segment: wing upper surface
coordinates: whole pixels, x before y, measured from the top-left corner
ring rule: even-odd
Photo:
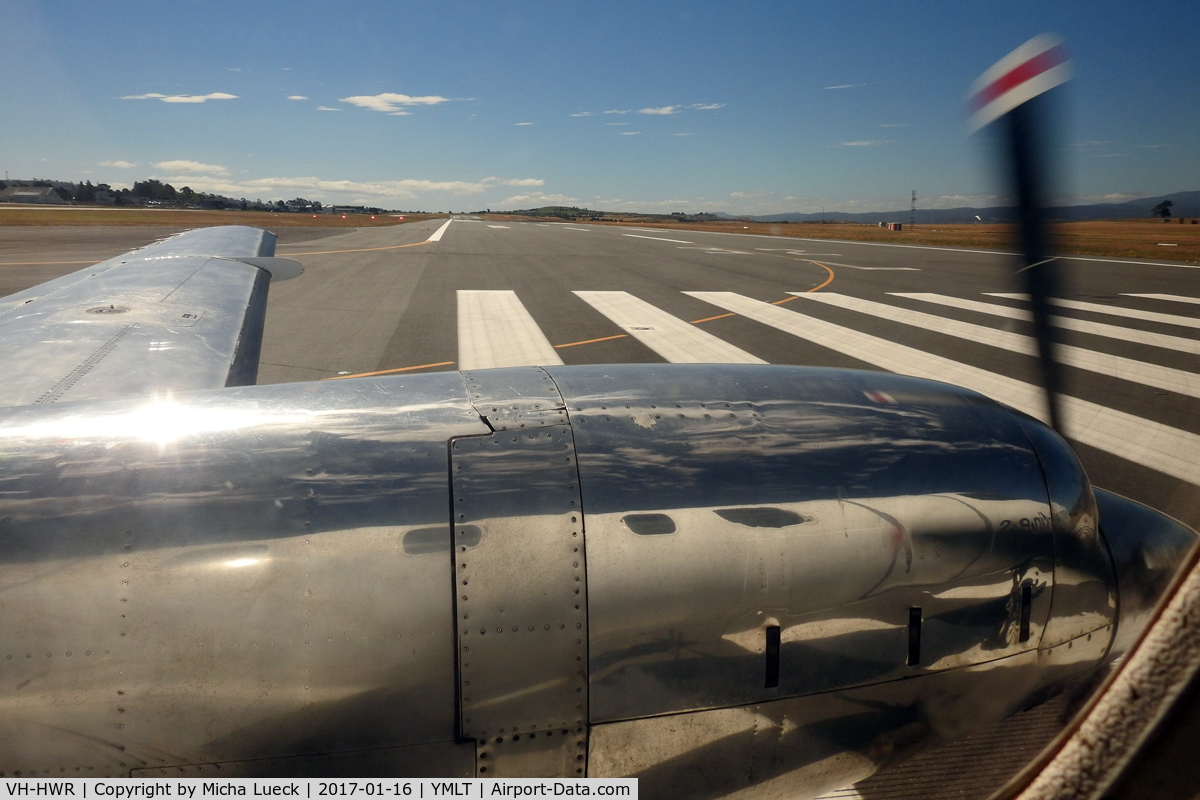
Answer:
[[[0,359],[6,366],[6,376],[0,383],[0,406],[152,396],[181,391],[247,384],[255,381],[268,288],[272,272],[279,278],[298,274],[299,265],[284,259],[273,259],[275,234],[243,226],[223,226],[186,232],[0,300]]]

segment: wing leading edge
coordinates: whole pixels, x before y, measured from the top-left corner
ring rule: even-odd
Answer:
[[[304,270],[296,261],[273,257],[276,234],[244,226],[221,226],[186,232],[0,300],[0,360],[8,366],[0,386],[0,407],[162,395],[181,391],[253,384],[256,379],[269,282],[296,276]]]

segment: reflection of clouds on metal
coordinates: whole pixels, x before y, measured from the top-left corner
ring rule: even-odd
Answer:
[[[184,393],[169,400],[7,409],[0,416],[6,519],[0,523],[0,588],[13,615],[6,648],[54,658],[2,661],[11,688],[33,680],[38,691],[0,690],[0,700],[15,709],[0,725],[0,769],[34,763],[48,748],[72,764],[90,758],[102,774],[121,772],[120,759],[252,765],[317,741],[339,753],[443,742],[430,757],[490,776],[531,770],[572,776],[633,769],[649,785],[691,786],[699,766],[723,759],[774,758],[753,776],[723,768],[714,780],[804,787],[861,777],[898,741],[992,721],[1020,706],[1034,692],[1085,671],[1102,656],[1111,632],[1094,580],[1080,582],[1074,610],[1051,605],[1054,534],[1041,519],[1078,526],[1093,518],[1071,495],[1073,458],[1032,435],[1013,414],[974,393],[898,376],[769,366],[630,365],[483,370]],[[116,736],[128,755],[94,755],[90,743],[111,733],[111,696],[119,689],[137,729]],[[1043,635],[1056,614],[1075,617],[1058,631],[1091,631],[1066,657]],[[907,665],[910,609],[922,608],[921,664]],[[1033,655],[1040,644],[1059,672],[1044,672]],[[1053,456],[1055,489],[1048,494],[1041,465]],[[972,670],[1006,675],[1000,692]],[[1070,572],[1088,578],[1087,550]],[[45,696],[74,698],[46,710]]]

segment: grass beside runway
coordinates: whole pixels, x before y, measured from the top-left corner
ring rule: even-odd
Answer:
[[[404,214],[402,219],[390,214],[326,214],[280,213],[253,211],[125,208],[74,207],[0,208],[0,226],[164,226],[194,228],[224,225],[241,225],[271,229],[282,227],[326,227],[349,228],[383,227],[447,216],[443,214]]]
[[[1015,226],[1004,224],[956,224],[919,225],[900,231],[889,231],[873,225],[853,223],[761,223],[736,221],[686,223],[655,218],[632,217],[626,222],[585,222],[589,224],[635,229],[646,227],[666,230],[765,235],[789,238],[844,240],[877,243],[1014,251],[1019,248]],[[1062,254],[1191,262],[1200,262],[1200,224],[1193,225],[1190,218],[1182,224],[1174,218],[1166,224],[1157,219],[1072,222],[1052,224],[1053,249]],[[524,219],[503,215],[482,215],[489,219]],[[579,225],[585,221],[574,221],[568,224]],[[540,222],[551,222],[544,218],[536,218]]]
[[[447,214],[405,214],[403,220],[388,214],[312,214],[174,209],[71,207],[21,208],[0,208],[0,226],[126,226],[149,225],[191,228],[221,225],[243,225],[273,229],[284,227],[356,228],[383,227],[443,217]],[[633,229],[647,226],[660,229],[765,235],[787,238],[846,240],[879,243],[1010,251],[1018,249],[1015,226],[1000,224],[919,225],[900,231],[888,231],[873,225],[850,223],[762,223],[735,221],[684,223],[667,219],[631,215],[620,223],[577,220],[568,224],[603,225]],[[1053,248],[1063,255],[1134,258],[1200,263],[1200,223],[1140,219],[1057,223],[1052,226]],[[560,224],[558,220],[483,213],[480,218],[493,221],[531,221]]]

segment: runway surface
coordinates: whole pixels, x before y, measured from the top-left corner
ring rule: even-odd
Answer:
[[[1041,403],[1027,304],[1012,294],[1014,256],[992,252],[579,224],[453,221],[438,242],[424,243],[445,221],[434,221],[330,236],[313,243],[282,244],[278,251],[306,264],[306,275],[272,288],[259,382],[307,380],[368,373],[474,368],[531,363],[758,362],[890,370],[967,385],[1024,410],[1038,413]],[[1095,484],[1157,507],[1194,526],[1200,525],[1200,310],[1200,270],[1167,262],[1065,258],[1068,281],[1055,319],[1065,348],[1068,431]]]
[[[304,263],[304,276],[271,286],[259,383],[336,379],[361,374],[485,368],[520,364],[668,362],[776,363],[895,371],[966,385],[1030,413],[1040,413],[1041,401],[1027,302],[1015,295],[1015,256],[993,252],[579,224],[428,220],[399,226],[346,232],[285,229],[276,253]],[[1200,270],[1180,263],[1090,258],[1064,258],[1067,280],[1055,313],[1066,371],[1065,413],[1070,438],[1095,484],[1163,510],[1197,528],[1200,520]],[[11,293],[160,237],[162,229],[98,229],[34,233],[0,229],[0,294]],[[1025,747],[1054,733],[1058,717],[1049,723],[1008,722]],[[882,772],[861,796],[901,796],[883,791]],[[953,796],[985,796],[1002,776],[987,786]]]

